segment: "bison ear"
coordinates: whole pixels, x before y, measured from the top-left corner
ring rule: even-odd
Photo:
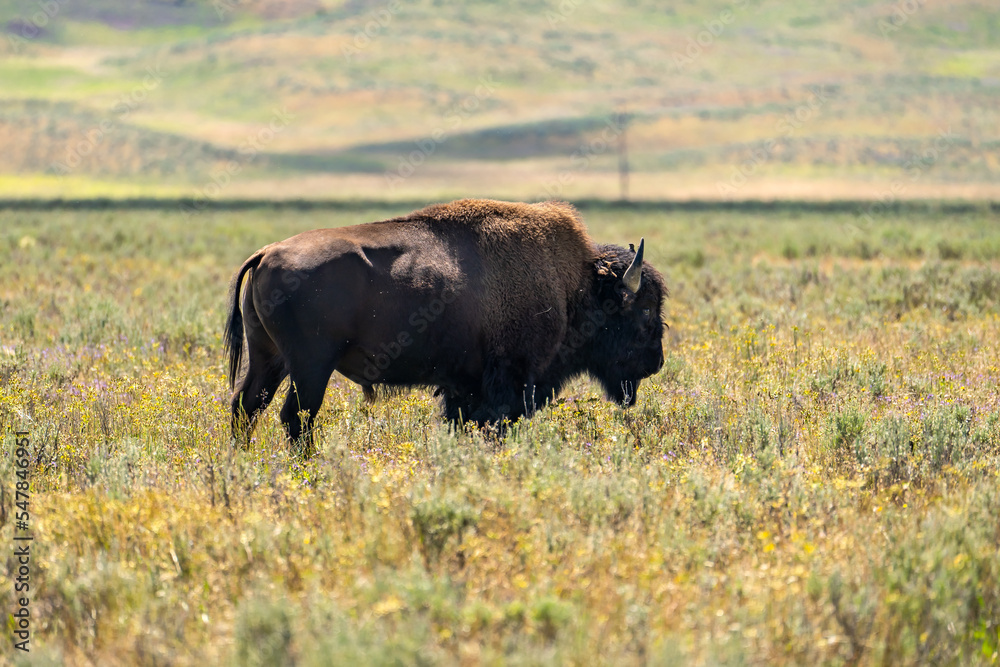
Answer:
[[[633,294],[637,294],[641,286],[641,278],[643,261],[644,243],[644,238],[641,238],[638,250],[635,253],[634,259],[622,278],[625,287]]]

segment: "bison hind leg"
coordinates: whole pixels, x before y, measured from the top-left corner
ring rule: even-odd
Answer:
[[[323,401],[328,381],[336,365],[336,357],[323,363],[316,363],[314,359],[292,364],[290,369],[291,385],[280,413],[280,417],[289,440],[307,457],[313,453],[313,424]]]
[[[246,448],[249,444],[250,437],[257,418],[267,407],[270,403],[287,373],[282,358],[276,355],[265,359],[251,354],[246,374],[233,394],[231,402],[231,427],[234,440],[240,446]]]

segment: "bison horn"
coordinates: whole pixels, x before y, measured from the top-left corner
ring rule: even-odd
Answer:
[[[625,286],[629,291],[635,294],[639,291],[641,284],[641,277],[643,261],[644,242],[644,238],[642,238],[632,263],[625,273],[622,279]]]

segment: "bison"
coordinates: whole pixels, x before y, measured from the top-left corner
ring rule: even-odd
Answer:
[[[500,424],[530,415],[555,396],[570,378],[587,373],[601,384],[609,400],[632,406],[640,381],[663,366],[661,310],[667,291],[660,273],[643,261],[644,240],[637,250],[592,242],[575,208],[563,202],[530,204],[482,200],[463,200],[428,207],[403,217],[348,227],[308,231],[260,249],[245,261],[233,279],[232,304],[225,335],[232,395],[233,436],[245,444],[258,414],[265,409],[285,376],[292,381],[280,415],[290,441],[309,434],[333,370],[359,384],[369,400],[379,387],[429,386],[442,398],[444,416],[455,423]],[[246,333],[248,359],[247,372],[236,387]]]

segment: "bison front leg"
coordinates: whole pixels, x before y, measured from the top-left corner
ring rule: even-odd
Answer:
[[[482,403],[482,398],[479,393],[468,388],[442,388],[437,391],[443,396],[444,417],[456,425],[472,421],[472,415]]]
[[[483,380],[483,399],[479,407],[474,410],[470,419],[481,425],[503,425],[505,421],[513,423],[523,416],[532,414],[536,408],[536,389],[533,376],[522,369],[522,365],[505,359],[496,359],[489,362]]]

